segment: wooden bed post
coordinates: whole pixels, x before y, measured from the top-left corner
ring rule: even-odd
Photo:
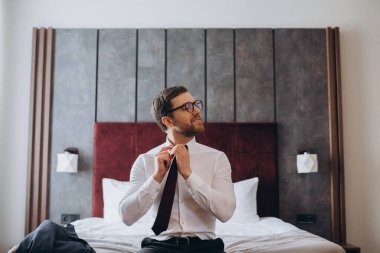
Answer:
[[[52,57],[53,35],[53,29],[38,28],[33,28],[32,68],[31,78],[30,103],[29,136],[27,179],[25,234],[29,233],[38,226],[41,222],[47,218],[48,206],[48,188],[49,172],[48,168],[49,154],[50,110],[51,90]]]
[[[344,177],[343,137],[342,105],[341,84],[340,56],[339,33],[339,28],[332,28],[328,27],[326,31],[327,57],[328,78],[329,114],[330,163],[331,173],[331,202],[332,224],[332,240],[337,243],[346,243],[345,206]]]

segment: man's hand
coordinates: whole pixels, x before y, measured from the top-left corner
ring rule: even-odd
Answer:
[[[170,153],[175,155],[177,162],[177,166],[178,172],[182,175],[185,180],[190,176],[192,172],[190,166],[190,162],[189,153],[184,144],[179,144],[175,146],[169,151]]]
[[[171,163],[171,158],[172,160],[173,156],[169,151],[170,150],[174,147],[172,146],[162,147],[158,154],[155,155],[155,171],[153,175],[154,180],[160,183],[163,179],[168,170]]]

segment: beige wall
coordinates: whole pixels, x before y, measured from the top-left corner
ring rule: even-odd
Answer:
[[[3,96],[3,90],[5,86],[4,83],[4,67],[3,69],[5,57],[3,57],[5,50],[5,39],[3,39],[5,35],[5,20],[6,18],[4,5],[5,7],[5,2],[2,0],[0,0],[0,57],[0,107],[0,121],[2,118],[4,107],[1,99]],[[2,132],[2,125],[4,125],[0,123],[0,133]],[[0,161],[0,169],[2,164],[1,159]],[[2,181],[0,176],[0,185]],[[0,144],[0,150],[1,151],[2,151],[1,146]],[[1,134],[0,135],[0,137],[1,138]],[[1,139],[0,140],[1,144]]]
[[[339,26],[341,30],[341,44],[342,64],[346,185],[347,232],[349,241],[362,247],[362,252],[367,253],[376,252],[380,247],[380,189],[378,181],[380,177],[380,134],[379,130],[380,120],[379,97],[380,91],[379,79],[380,67],[380,0],[323,0],[315,1],[293,0],[210,0],[206,1],[202,0],[116,0],[110,1],[78,0],[1,0],[0,10],[1,20],[0,33],[0,75],[0,252],[4,252],[9,247],[23,238],[25,199],[28,132],[29,97],[32,27],[49,26],[58,28],[121,27],[210,27],[316,27]],[[9,46],[3,50],[4,44]]]

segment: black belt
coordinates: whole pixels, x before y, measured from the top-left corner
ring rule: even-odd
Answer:
[[[198,243],[202,241],[199,237],[173,237],[167,240],[161,241],[163,242],[173,244],[179,246],[189,246]]]

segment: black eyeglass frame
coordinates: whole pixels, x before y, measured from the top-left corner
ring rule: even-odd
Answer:
[[[195,100],[194,102],[190,102],[184,103],[184,104],[172,109],[165,112],[165,115],[167,115],[172,112],[176,110],[184,107],[184,109],[190,113],[192,113],[194,111],[194,107],[196,107],[200,110],[204,109],[203,108],[203,104],[202,100]],[[191,104],[191,107],[188,107],[189,104]],[[190,112],[189,109],[191,108],[192,108]],[[197,104],[198,102],[198,106]]]

